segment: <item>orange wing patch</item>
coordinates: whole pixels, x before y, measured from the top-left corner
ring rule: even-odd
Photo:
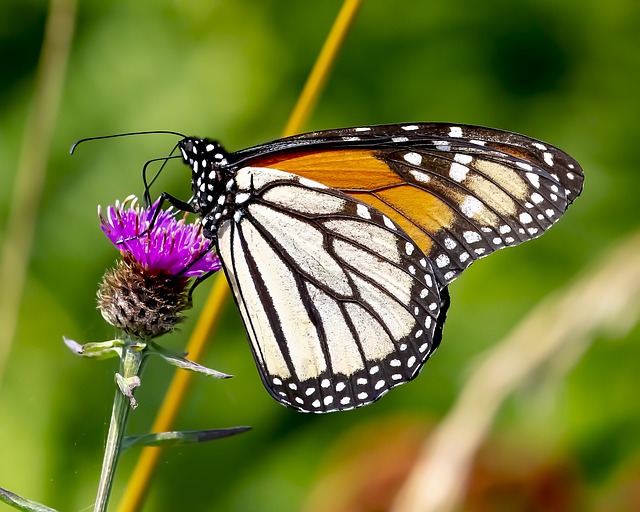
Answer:
[[[333,150],[304,152],[289,154],[251,163],[252,165],[277,169],[295,174],[347,192],[352,191],[368,191],[404,183],[401,177],[380,160],[375,157],[373,151],[363,149]]]

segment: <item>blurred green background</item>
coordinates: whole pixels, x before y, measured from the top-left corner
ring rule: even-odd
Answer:
[[[479,124],[524,133],[563,148],[583,165],[586,176],[585,192],[559,224],[540,239],[481,261],[450,287],[452,303],[441,348],[417,380],[394,391],[376,404],[351,412],[321,416],[300,414],[281,407],[262,388],[236,309],[229,304],[204,363],[236,376],[228,382],[197,378],[176,427],[189,430],[252,424],[253,432],[204,445],[170,449],[164,453],[145,511],[241,511],[338,510],[339,486],[367,489],[363,472],[398,466],[394,479],[401,480],[421,437],[451,407],[478,355],[501,340],[542,298],[563,287],[639,224],[640,2],[627,0],[393,2],[365,1],[307,129],[412,121],[444,121]],[[114,390],[115,361],[89,361],[74,357],[61,343],[62,334],[82,342],[109,339],[115,334],[94,308],[98,280],[117,255],[98,227],[96,207],[142,191],[140,171],[145,160],[166,155],[176,140],[160,135],[89,143],[70,158],[68,148],[77,138],[137,130],[167,129],[220,139],[230,151],[278,137],[339,7],[340,1],[105,0],[81,2],[58,121],[56,127],[16,336],[5,375],[0,376],[0,486],[65,512],[92,509]],[[539,375],[506,403],[473,473],[464,510],[640,510],[640,329],[597,338],[574,367]],[[2,0],[0,10],[0,227],[5,224],[32,93],[48,4],[40,0]],[[141,405],[131,416],[130,432],[144,433],[149,429],[173,372],[168,366],[152,360],[137,396]],[[164,175],[162,187],[186,198],[190,171],[175,162]],[[177,350],[183,348],[209,284],[198,288],[191,320],[162,342]],[[137,451],[124,454],[114,488],[114,505],[135,462]],[[350,510],[384,510],[385,497],[375,501]],[[342,475],[339,485],[331,487],[331,475]],[[31,151],[39,152],[39,140],[30,140]]]

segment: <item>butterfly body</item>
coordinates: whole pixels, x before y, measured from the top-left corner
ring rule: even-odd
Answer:
[[[216,141],[188,138],[178,143],[184,160],[192,169],[194,209],[201,215],[205,234],[214,240],[242,317],[264,385],[279,402],[305,412],[330,412],[369,404],[394,387],[414,378],[439,344],[448,303],[447,285],[474,261],[495,251],[539,236],[559,218],[582,188],[582,171],[575,161],[558,149],[525,136],[480,127],[431,123],[349,128],[300,135],[229,154]]]

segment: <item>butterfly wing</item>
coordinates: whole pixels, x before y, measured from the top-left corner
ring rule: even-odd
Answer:
[[[539,236],[555,223],[582,190],[583,173],[578,163],[564,152],[546,143],[515,133],[475,126],[434,123],[349,128],[303,134],[234,153],[231,157],[236,164],[280,169],[340,190],[378,210],[399,225],[435,265],[434,272],[441,286],[447,285],[474,261],[504,247],[515,245]]]
[[[415,377],[439,343],[448,302],[447,290],[437,282],[432,263],[401,227],[385,214],[344,193],[308,179],[275,169],[246,167],[238,170],[234,178],[236,190],[234,215],[222,221],[217,230],[218,252],[239,308],[264,385],[277,401],[302,411],[325,412],[355,408],[376,400],[390,389]]]

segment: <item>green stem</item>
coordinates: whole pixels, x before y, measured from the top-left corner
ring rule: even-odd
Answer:
[[[140,345],[124,344],[120,367],[121,377],[117,376],[119,387],[115,394],[109,430],[106,443],[101,474],[95,505],[94,512],[105,512],[108,504],[109,498],[122,445],[122,441],[129,414],[131,408],[135,407],[135,402],[132,395],[135,384],[129,388],[123,389],[123,384],[134,382],[141,372],[145,356],[145,351],[140,349]],[[129,396],[124,395],[125,390]]]

